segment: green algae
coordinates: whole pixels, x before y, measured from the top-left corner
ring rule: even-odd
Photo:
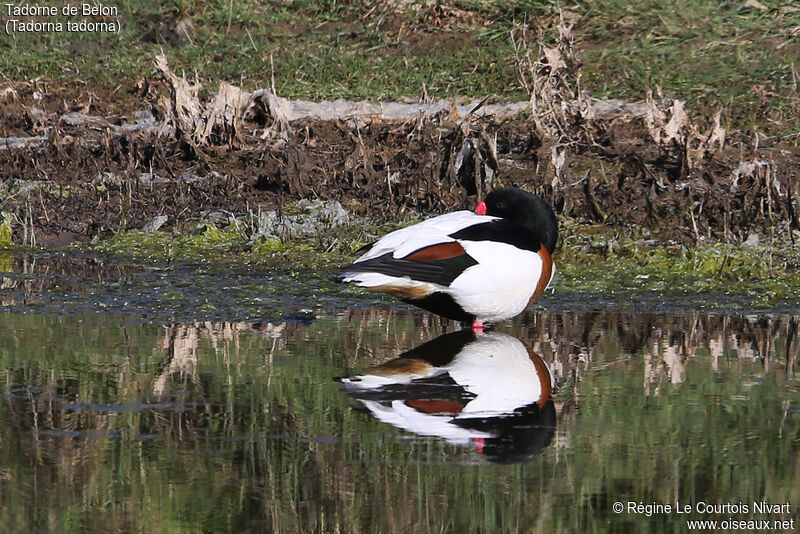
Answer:
[[[13,246],[12,235],[13,235],[12,226],[12,219],[13,215],[8,212],[2,212],[3,220],[0,224],[0,248],[8,248]]]
[[[247,242],[247,236],[236,228],[222,230],[211,224],[206,224],[197,231],[187,234],[159,232],[147,232],[136,230],[121,232],[108,239],[95,238],[90,243],[75,245],[80,250],[97,254],[150,263],[159,263],[176,261],[183,262],[211,261],[220,260],[232,252],[244,248]]]
[[[617,243],[616,250],[611,253],[575,250],[565,251],[567,258],[558,263],[558,275],[554,284],[556,291],[593,293],[624,300],[638,300],[662,297],[681,297],[705,302],[717,295],[744,298],[749,308],[764,309],[792,302],[800,286],[800,273],[797,268],[798,252],[790,248],[772,249],[766,246],[747,247],[740,245],[717,243],[703,245],[693,248],[676,245],[630,243],[621,245]]]

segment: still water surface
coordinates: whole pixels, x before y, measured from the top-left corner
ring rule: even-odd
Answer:
[[[684,531],[682,515],[613,512],[614,502],[671,503],[792,503],[790,513],[693,514],[700,518],[793,519],[798,496],[800,432],[796,324],[791,317],[534,313],[483,336],[446,332],[438,322],[414,313],[351,311],[311,322],[131,324],[116,316],[59,316],[7,314],[0,316],[0,423],[0,494],[2,531],[217,531],[474,532],[622,530]],[[342,377],[363,375],[343,384]]]
[[[301,320],[144,323],[119,314],[0,313],[0,531],[275,532],[685,532],[690,519],[727,520],[796,522],[800,497],[800,395],[798,317],[787,315],[712,315],[701,313],[531,312],[478,337],[421,312],[349,308]]]

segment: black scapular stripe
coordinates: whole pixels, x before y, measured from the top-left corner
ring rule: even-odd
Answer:
[[[481,241],[493,241],[508,244],[522,250],[528,250],[534,252],[538,252],[542,245],[541,239],[535,235],[532,231],[525,227],[504,219],[499,219],[488,222],[473,225],[449,235],[449,237],[458,240]]]
[[[399,277],[407,276],[414,280],[448,286],[466,269],[479,263],[466,254],[444,259],[430,260],[410,260],[394,258],[391,251],[381,256],[352,264],[343,269],[344,273],[340,278],[349,274],[362,272],[366,273],[371,272]]]

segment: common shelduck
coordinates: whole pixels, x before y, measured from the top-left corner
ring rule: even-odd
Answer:
[[[548,446],[554,433],[556,421],[555,410],[551,396],[555,384],[547,363],[515,337],[498,332],[476,333],[469,329],[442,335],[394,359],[348,378],[337,379],[345,386],[345,391],[374,416],[383,422],[419,435],[436,436],[458,445],[474,445],[478,451],[498,460],[531,453]]]
[[[557,220],[551,207],[539,197],[516,188],[502,188],[490,192],[484,201],[477,205],[475,212],[464,210],[435,217],[414,225],[394,231],[358,251],[363,254],[338,277],[339,281],[352,283],[375,292],[387,293],[419,307],[451,319],[472,323],[473,329],[480,332],[484,322],[498,322],[518,315],[540,296],[550,282],[555,271],[552,256],[558,237]]]

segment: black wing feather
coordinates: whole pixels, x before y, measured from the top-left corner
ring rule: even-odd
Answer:
[[[478,263],[471,256],[464,254],[449,258],[432,260],[410,260],[394,258],[391,251],[378,257],[354,263],[344,268],[344,273],[341,277],[349,274],[361,272],[371,272],[400,277],[407,276],[414,280],[448,286],[467,268]]]

